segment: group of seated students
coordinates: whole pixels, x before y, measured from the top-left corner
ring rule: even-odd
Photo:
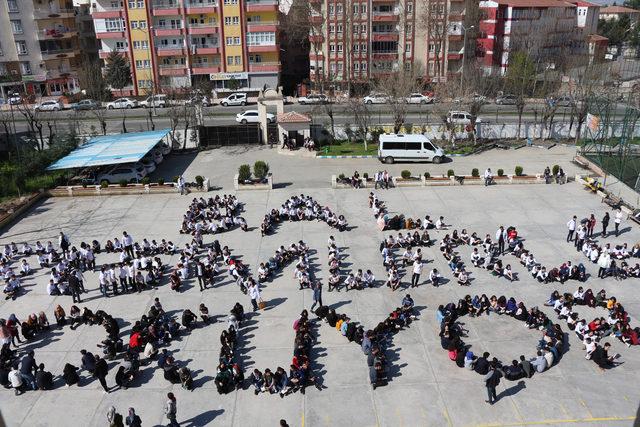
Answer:
[[[418,247],[414,252],[413,247],[415,243],[420,246],[431,245],[431,240],[428,233],[425,229],[421,238],[416,230],[413,237],[407,233],[406,237],[399,233],[397,239],[390,235],[380,243],[380,248],[383,264],[387,272],[387,280],[385,285],[393,290],[399,289],[401,281],[401,273],[399,263],[403,267],[418,265],[420,272],[423,265],[423,256],[422,249]],[[432,269],[429,275],[429,279],[434,286],[438,286],[441,279],[437,269]],[[395,248],[405,248],[398,262],[396,262],[396,256],[394,252]],[[416,239],[420,240],[416,242]]]
[[[308,312],[306,309],[301,312],[300,316],[293,324],[293,328],[295,332],[294,347],[293,355],[288,374],[285,369],[279,366],[273,372],[270,368],[265,369],[263,374],[259,369],[255,369],[251,375],[251,381],[254,388],[254,394],[257,395],[262,392],[267,392],[270,394],[278,393],[281,398],[289,394],[299,391],[304,395],[307,385],[313,384],[319,389],[321,389],[320,379],[313,374],[311,367],[310,354],[312,345],[316,340],[312,333],[310,322],[308,318]]]
[[[240,328],[244,319],[244,309],[241,304],[236,303],[230,312],[227,329],[222,331],[220,338],[221,347],[219,355],[219,363],[217,367],[216,376],[214,381],[219,394],[225,394],[242,387],[244,380],[244,374],[238,352],[238,338],[237,333],[240,332]]]
[[[347,221],[343,215],[338,215],[332,211],[329,207],[321,205],[311,197],[302,194],[299,196],[293,196],[286,200],[278,210],[272,209],[264,218],[261,224],[261,232],[262,236],[268,235],[273,230],[274,224],[288,220],[292,221],[313,220],[322,221],[326,223],[331,227],[337,229],[341,232],[346,230],[347,226]]]
[[[34,313],[29,315],[21,322],[13,312],[8,319],[0,319],[0,327],[2,330],[2,337],[8,340],[7,344],[10,343],[17,347],[16,341],[21,344],[20,334],[27,341],[31,340],[41,333],[49,330],[50,326],[48,319],[44,311],[40,311],[38,314]]]
[[[343,279],[340,272],[341,254],[334,236],[330,236],[327,243],[329,276],[328,279],[328,292],[335,290],[339,291],[343,283],[345,291],[351,290],[361,290],[367,287],[371,287],[375,286],[375,277],[370,269],[363,273],[363,269],[358,269],[356,273],[348,272]]]
[[[311,282],[309,255],[309,247],[301,240],[296,243],[291,243],[288,247],[282,246],[276,250],[273,256],[269,258],[268,262],[261,262],[258,268],[258,281],[262,283],[272,279],[274,275],[290,263],[296,261],[295,267],[294,276],[299,282],[300,289],[309,287]]]
[[[244,231],[248,231],[246,220],[238,214],[240,206],[236,196],[226,194],[222,196],[218,195],[205,199],[201,197],[193,199],[186,212],[183,217],[180,233],[200,236],[203,234],[213,234],[231,229],[235,227],[239,227]]]
[[[638,243],[629,251],[627,243],[611,246],[610,242],[602,246],[598,245],[593,239],[585,239],[581,249],[583,254],[593,263],[599,266],[598,278],[612,277],[618,280],[629,278],[636,278],[640,277],[640,264],[636,262],[633,266],[628,263],[629,258],[636,257],[640,257],[640,246]]]
[[[583,287],[579,287],[573,294],[567,293],[561,295],[557,290],[552,293],[546,305],[553,306],[559,318],[567,321],[569,329],[574,330],[581,341],[589,348],[588,353],[593,352],[593,348],[585,344],[588,337],[594,345],[602,338],[609,336],[615,337],[628,346],[640,344],[640,327],[631,328],[630,317],[622,305],[614,296],[607,297],[605,289],[600,290],[595,296],[590,288],[585,291]],[[607,310],[608,317],[597,317],[588,323],[573,310],[575,306],[601,307]]]
[[[452,302],[446,305],[439,305],[436,314],[436,318],[440,325],[440,336],[442,348],[448,351],[449,358],[459,366],[475,371],[482,375],[487,374],[491,364],[497,369],[510,381],[532,376],[534,372],[542,373],[560,360],[564,346],[564,334],[560,325],[554,323],[541,311],[536,306],[528,310],[522,302],[518,302],[512,297],[508,299],[504,296],[497,297],[494,295],[489,298],[484,294],[472,297],[468,294],[456,304]],[[520,355],[520,361],[513,360],[511,365],[504,365],[496,358],[489,360],[489,353],[484,353],[482,357],[476,357],[463,340],[467,332],[457,320],[464,315],[475,316],[490,312],[510,316],[525,323],[529,329],[537,329],[542,331],[542,337],[536,346],[536,355],[528,361],[524,355]]]
[[[367,357],[367,363],[369,367],[369,374],[370,382],[374,389],[379,386],[387,385],[388,379],[388,362],[384,353],[393,335],[404,328],[409,326],[411,322],[417,318],[414,301],[408,293],[403,299],[401,305],[391,312],[384,321],[380,322],[376,327],[365,332],[362,325],[357,325],[345,314],[337,314],[335,310],[324,305],[315,310],[315,314],[322,320],[338,331],[350,341],[360,345],[362,350]]]

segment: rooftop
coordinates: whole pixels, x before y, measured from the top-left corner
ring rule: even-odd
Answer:
[[[600,9],[600,14],[639,14],[640,10],[638,10],[622,6],[608,6]]]
[[[293,111],[285,113],[278,115],[277,120],[278,123],[307,123],[311,122],[311,118],[309,116]]]

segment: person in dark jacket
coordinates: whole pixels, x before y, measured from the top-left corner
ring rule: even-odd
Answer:
[[[141,422],[141,418],[135,413],[135,409],[131,407],[128,410],[128,415],[125,420],[125,424],[128,426],[133,427],[140,427],[142,426]]]
[[[476,360],[474,370],[478,373],[482,375],[486,375],[489,371],[490,366],[489,363],[488,358],[490,354],[488,352],[484,352],[483,355]]]
[[[63,378],[65,382],[68,387],[74,384],[77,384],[79,380],[79,377],[77,373],[78,368],[68,363],[64,365],[63,374]]]
[[[106,361],[99,356],[95,354],[95,369],[93,373],[94,377],[98,379],[103,388],[105,393],[109,393],[109,389],[106,382],[106,377],[108,373],[108,365]]]
[[[38,369],[35,376],[36,384],[38,390],[51,390],[53,387],[53,375],[49,372],[45,370],[45,365],[42,363],[40,363]]]

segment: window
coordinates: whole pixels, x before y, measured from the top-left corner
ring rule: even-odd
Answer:
[[[342,62],[338,62],[337,65],[337,69],[340,73],[343,69],[343,64]]]
[[[10,21],[13,34],[23,34],[23,28],[22,24],[20,20],[12,20]]]
[[[334,24],[330,24],[329,27],[329,33],[335,33],[335,26]]]
[[[238,4],[238,0],[224,0],[224,3],[225,5],[229,5]]]
[[[408,3],[407,4],[406,11],[409,13],[413,12],[413,4],[414,3],[410,2]]]
[[[1,56],[5,55],[3,53],[1,42],[0,44],[0,56]]]
[[[365,34],[367,31],[367,24],[362,24],[361,27],[361,33]]]
[[[340,43],[337,45],[337,49],[339,53],[342,53],[343,51],[343,45],[344,44]]]
[[[343,6],[342,4],[338,4],[336,10],[338,15],[342,15],[343,13]]]
[[[226,37],[226,45],[232,45],[233,43],[233,37]]]
[[[138,81],[138,87],[141,88],[148,88],[152,87],[152,80],[141,79],[139,80]],[[129,173],[128,169],[127,171],[126,169],[124,173]],[[124,172],[120,172],[116,171],[116,173],[122,173]]]
[[[334,44],[330,44],[329,47],[329,51],[331,52],[335,52],[335,46]]]
[[[147,22],[145,20],[141,20],[140,22],[139,20],[139,25],[140,29],[146,29],[147,27]]]
[[[19,12],[19,10],[17,0],[9,0],[7,1],[8,11],[11,12]]]
[[[235,25],[239,25],[239,17],[237,16],[233,16],[232,19],[232,24]]]
[[[366,71],[367,67],[367,62],[362,62],[361,65],[361,69],[362,71]]]
[[[234,41],[233,39],[235,45],[239,45],[241,44],[241,40],[240,37],[234,37]]]
[[[333,4],[330,4],[329,7],[329,15],[334,15],[335,13],[335,9]]]
[[[24,55],[28,54],[28,51],[27,46],[25,41],[15,41],[15,45],[16,49],[18,55]]]
[[[137,29],[138,27],[138,21],[137,21],[133,20],[135,21],[130,21],[130,25],[131,29]]]
[[[120,18],[108,18],[110,19],[105,19],[105,27],[107,32],[116,31],[123,31],[123,20]]]
[[[137,2],[136,0],[136,4],[137,8],[142,9],[144,8],[144,1],[142,1],[138,0]]]
[[[115,45],[115,50],[118,51],[122,51],[127,49],[127,46],[126,41],[117,41]]]
[[[361,44],[361,49],[360,47],[361,52],[366,53],[367,51],[367,44]]]
[[[21,74],[24,75],[31,75],[32,73],[31,65],[30,62],[20,62],[20,66]]]
[[[234,56],[234,64],[236,65],[240,65],[241,63],[241,56]]]
[[[227,56],[227,65],[233,65],[233,56]]]
[[[359,7],[357,4],[355,6],[354,4],[352,10],[353,14],[353,15],[357,15],[359,12]]]
[[[150,68],[150,60],[135,60],[136,68]]]
[[[275,32],[256,32],[254,33],[247,33],[246,36],[247,45],[251,46],[266,45],[275,45],[276,39]]]
[[[225,25],[231,25],[231,17],[227,17],[229,16],[225,17]]]
[[[433,43],[429,43],[428,47],[428,51],[431,53],[435,52],[435,44]]]
[[[355,52],[359,52],[359,44],[355,44],[352,46],[352,50]]]
[[[353,33],[356,34],[359,32],[359,26],[358,24],[354,24],[353,27]]]
[[[146,41],[133,41],[133,48],[136,49],[144,49],[144,50],[148,49],[148,41],[144,40]]]
[[[8,75],[8,71],[5,63],[0,63],[0,76],[4,76]]]
[[[365,4],[363,4],[360,6],[361,14],[366,14],[367,12],[367,5]]]
[[[405,53],[408,55],[410,55],[412,50],[412,46],[411,43],[406,43],[405,46]]]
[[[354,62],[353,65],[354,72],[355,71],[359,71],[360,67],[360,64],[358,62]]]
[[[343,31],[343,24],[337,24],[337,31],[338,33],[342,33]]]
[[[131,9],[135,9],[136,7],[136,2],[134,1],[128,1],[128,8]]]

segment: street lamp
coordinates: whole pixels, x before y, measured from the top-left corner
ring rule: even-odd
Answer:
[[[462,87],[463,83],[463,78],[465,69],[466,59],[466,50],[467,36],[467,32],[475,28],[474,24],[466,28],[461,22],[461,27],[463,31],[463,47],[462,49],[463,53],[462,60],[462,64],[460,78],[460,87]]]

